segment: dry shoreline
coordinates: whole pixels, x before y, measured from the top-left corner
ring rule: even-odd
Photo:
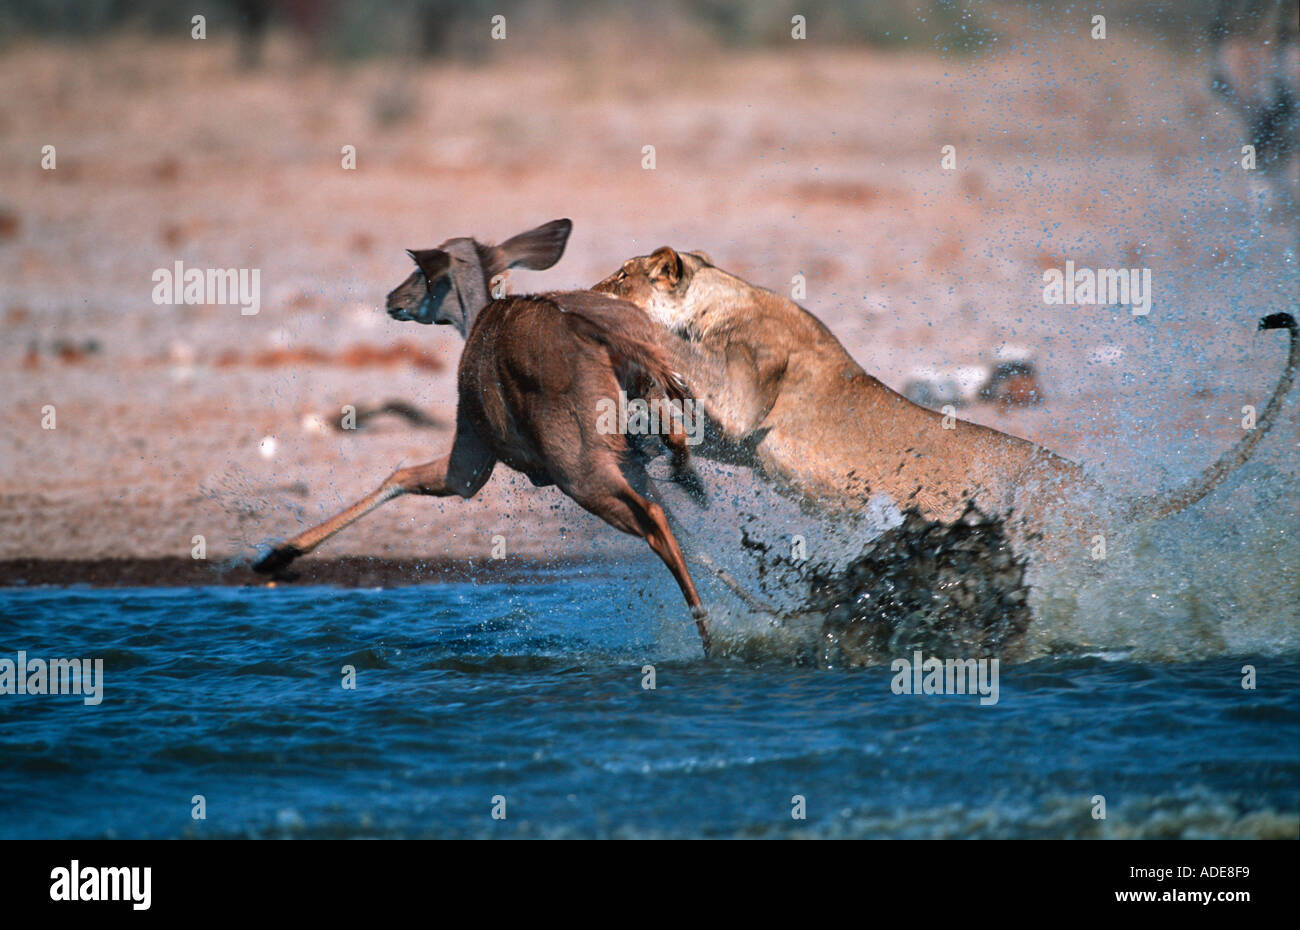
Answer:
[[[101,588],[302,585],[329,585],[348,588],[387,587],[434,583],[491,583],[532,584],[548,581],[554,574],[596,569],[607,563],[568,559],[541,560],[518,558],[503,560],[481,559],[402,559],[351,557],[307,560],[297,564],[292,575],[277,581],[253,572],[247,562],[224,562],[167,557],[157,558],[87,559],[54,559],[24,558],[0,560],[0,588],[56,587],[77,585]]]
[[[628,257],[664,244],[704,249],[725,269],[782,292],[800,275],[806,305],[867,371],[899,390],[921,369],[987,363],[1004,344],[1028,351],[1037,363],[1045,400],[1034,406],[972,405],[960,416],[1029,439],[1089,467],[1117,494],[1181,482],[1211,463],[1240,435],[1241,408],[1269,395],[1283,359],[1281,340],[1254,330],[1278,277],[1244,265],[1234,243],[1249,185],[1206,155],[1229,159],[1241,128],[1210,96],[1201,62],[1134,51],[1122,75],[1112,73],[1123,41],[1062,46],[1058,71],[1043,73],[1011,53],[953,63],[937,56],[866,49],[685,53],[675,58],[522,56],[473,67],[454,63],[234,67],[233,47],[126,37],[81,45],[32,42],[0,54],[0,129],[0,393],[0,584],[262,584],[239,560],[326,519],[371,491],[396,468],[438,458],[451,446],[462,340],[447,329],[394,322],[379,308],[412,265],[403,250],[470,233],[493,241],[562,215],[576,224],[565,256],[553,270],[514,272],[515,293],[571,288],[605,278]],[[381,508],[302,564],[303,577],[347,585],[495,576],[525,564],[602,564],[646,552],[552,488],[537,489],[502,465],[474,500],[406,497]],[[1161,296],[1147,324],[1115,308],[1045,306],[1042,273],[1069,260],[1093,267],[1155,265]],[[246,316],[233,304],[156,304],[154,271],[184,267],[260,271],[260,313]],[[1300,411],[1291,403],[1254,460],[1293,482]],[[412,405],[435,423],[426,429],[383,415],[354,431],[334,428],[342,413],[394,400]],[[401,119],[380,118],[392,87],[407,95]],[[942,169],[938,151],[950,142],[963,152],[956,171]],[[739,537],[739,527],[719,524],[711,535],[719,549]],[[719,468],[718,496],[748,493]],[[356,171],[340,164],[342,145],[359,146]],[[57,142],[57,169],[43,169],[38,153]],[[1051,144],[1028,155],[1022,126]],[[658,145],[657,168],[642,168],[642,145]],[[509,547],[506,565],[488,560],[500,538]],[[1100,153],[1089,147],[1108,130],[1118,133]],[[201,538],[209,562],[189,558]]]

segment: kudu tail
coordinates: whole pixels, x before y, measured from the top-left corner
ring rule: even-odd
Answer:
[[[1259,330],[1286,328],[1289,332],[1289,349],[1285,368],[1263,412],[1259,417],[1253,429],[1189,485],[1171,493],[1134,500],[1127,508],[1127,518],[1134,521],[1157,519],[1178,513],[1201,500],[1225,479],[1229,473],[1248,459],[1256,446],[1273,424],[1287,394],[1292,386],[1300,359],[1300,348],[1297,344],[1297,322],[1290,313],[1280,312],[1268,315],[1259,321]]]

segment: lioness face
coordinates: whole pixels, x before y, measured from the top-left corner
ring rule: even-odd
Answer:
[[[620,271],[596,284],[591,290],[611,294],[635,304],[643,310],[658,324],[678,333],[688,332],[694,319],[697,301],[692,299],[692,286],[699,272],[713,267],[704,253],[679,253],[665,245],[649,255],[628,259]]]

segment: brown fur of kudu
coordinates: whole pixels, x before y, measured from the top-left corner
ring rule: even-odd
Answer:
[[[493,247],[466,238],[449,240],[437,249],[410,252],[419,268],[388,296],[388,311],[394,318],[455,325],[467,339],[459,364],[456,430],[450,453],[438,460],[398,470],[375,491],[331,519],[277,546],[253,566],[261,572],[276,572],[383,503],[404,494],[473,497],[487,481],[498,460],[529,477],[536,486],[555,485],[585,509],[626,533],[643,538],[670,569],[693,613],[707,655],[711,636],[701,601],[662,507],[645,497],[648,475],[625,434],[598,429],[598,401],[626,392],[629,398],[684,400],[684,394],[657,345],[659,331],[637,307],[611,297],[586,291],[488,299],[493,279],[510,267],[547,268],[560,259],[572,224],[560,219]],[[659,436],[670,451],[678,478],[691,478],[685,432],[678,422]]]
[[[861,508],[872,494],[885,493],[902,509],[914,504],[929,519],[955,520],[971,500],[987,514],[1009,519],[1008,534],[1017,544],[1043,531],[1049,512],[1064,511],[1069,535],[1087,532],[1078,518],[1098,502],[1081,500],[1081,491],[1099,491],[1080,466],[1032,442],[996,430],[942,415],[913,403],[864,371],[822,322],[794,302],[716,268],[704,253],[681,253],[664,246],[651,254],[627,260],[621,270],[592,288],[633,302],[666,330],[660,344],[708,416],[710,437],[695,453],[751,465],[804,503],[817,508]],[[1297,368],[1296,321],[1287,313],[1266,317],[1259,327],[1290,329],[1290,350],[1285,370],[1255,428],[1194,483],[1173,494],[1105,507],[1111,515],[1125,522],[1175,513],[1201,499],[1247,456],[1272,425]]]

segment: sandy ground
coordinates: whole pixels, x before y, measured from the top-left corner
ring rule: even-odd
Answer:
[[[790,52],[572,50],[526,62],[505,52],[487,64],[300,66],[281,56],[257,74],[237,73],[228,45],[119,39],[94,45],[16,47],[0,57],[0,390],[0,559],[188,558],[199,534],[210,562],[233,558],[315,521],[369,490],[395,467],[435,458],[449,445],[459,338],[448,330],[393,322],[377,308],[410,267],[404,251],[469,233],[495,241],[558,215],[576,226],[566,257],[547,273],[515,272],[514,291],[584,286],[661,243],[707,250],[718,264],[777,291],[806,275],[806,300],[868,370],[898,388],[918,365],[980,362],[1005,341],[1030,348],[1039,362],[1047,402],[1034,408],[969,407],[962,415],[1037,440],[1131,486],[1165,483],[1195,472],[1233,441],[1242,403],[1263,402],[1282,362],[1280,343],[1255,336],[1252,322],[1289,291],[1279,266],[1289,233],[1268,222],[1252,233],[1246,180],[1232,168],[1241,128],[1206,92],[1206,63],[1115,40],[965,59],[803,47]],[[474,502],[400,499],[320,550],[326,558],[483,559],[501,534],[510,555],[560,559],[627,554],[634,547],[552,489],[535,489],[502,467]],[[1163,288],[1150,319],[1136,322],[1123,308],[1043,306],[1041,272],[1071,259],[1090,266],[1152,265]],[[191,267],[260,268],[261,312],[244,317],[237,306],[155,306],[151,273],[180,261]],[[392,420],[343,434],[313,420],[391,397],[413,401],[442,424],[422,431]],[[1299,423],[1292,403],[1266,453],[1294,477]],[[957,146],[958,170],[940,169],[940,146]],[[29,563],[6,562],[8,579],[33,573]],[[56,170],[41,169],[44,145],[56,146]],[[356,170],[341,168],[344,145],[356,146]],[[642,169],[642,146],[655,145],[656,169]],[[41,428],[46,405],[56,409],[56,429]]]

